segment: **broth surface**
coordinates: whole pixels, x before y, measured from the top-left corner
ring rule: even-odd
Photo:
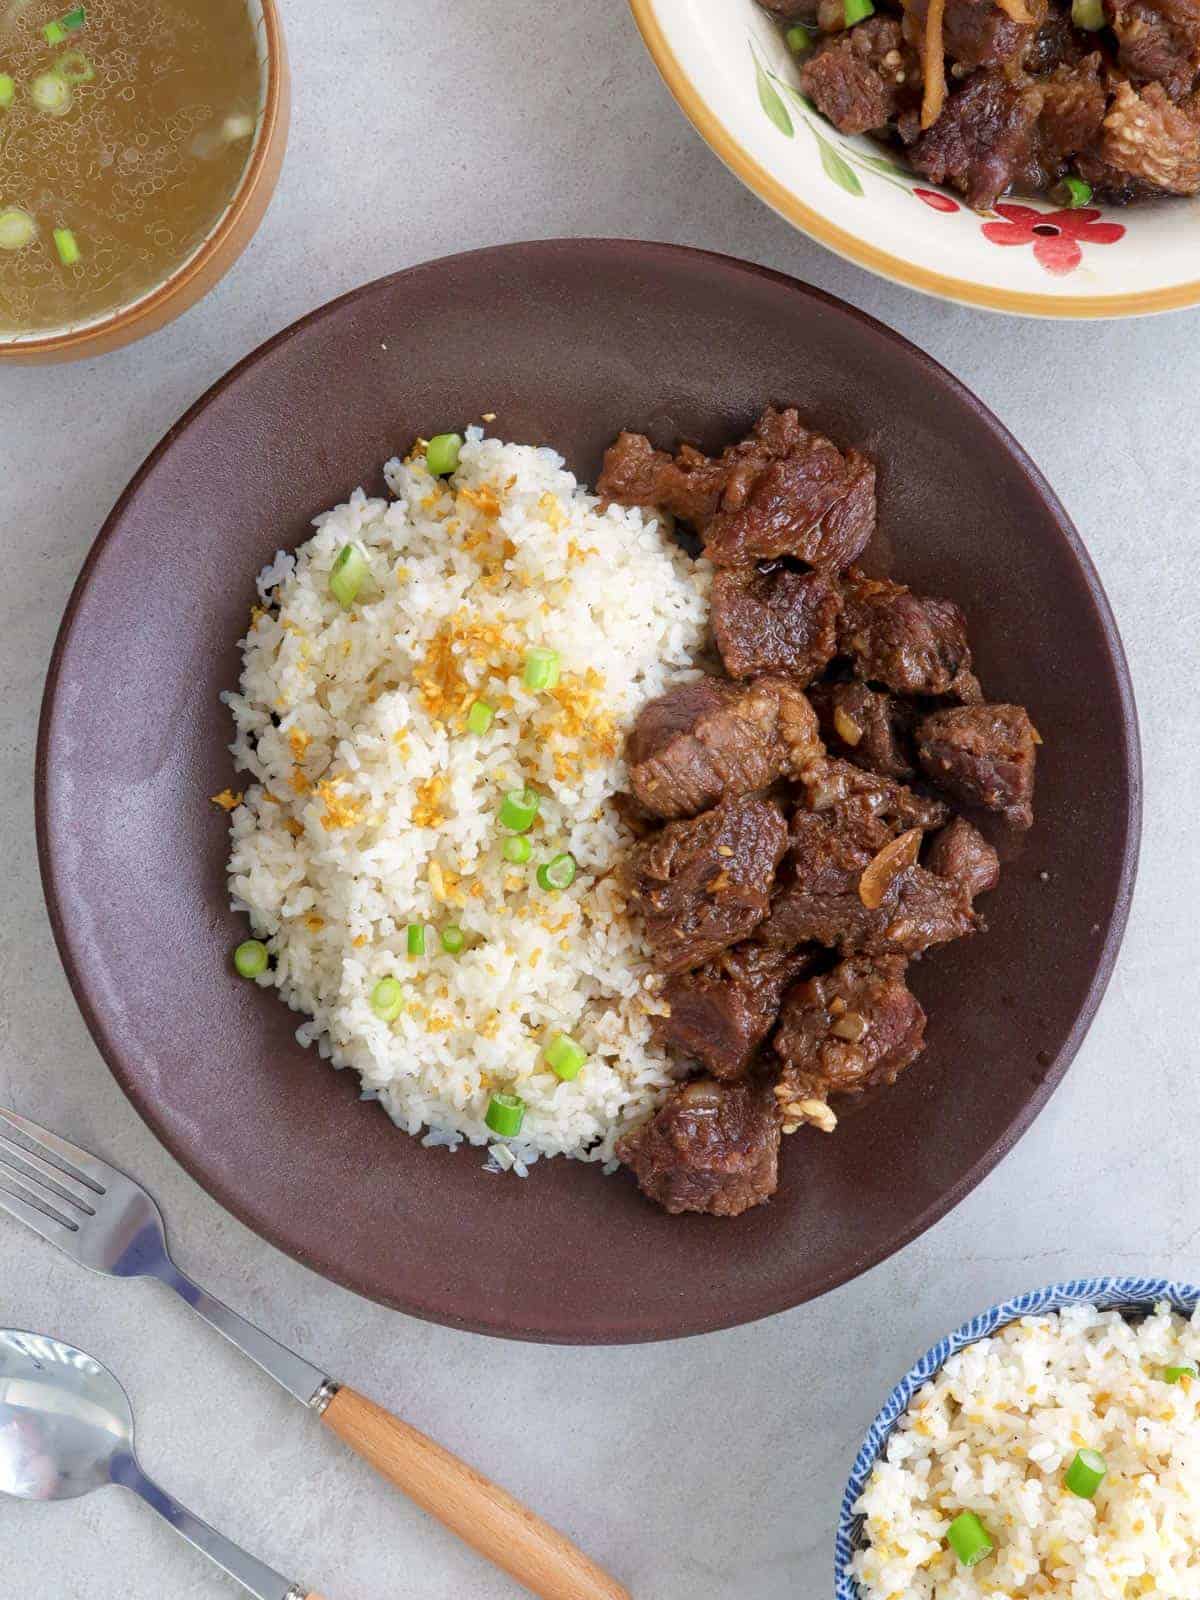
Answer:
[[[74,10],[62,0],[0,0],[0,102],[11,93],[10,104],[0,104],[0,247],[0,303],[0,334],[47,332],[84,323],[129,304],[170,276],[198,247],[235,192],[251,150],[260,100],[260,71],[253,24],[245,0],[89,0],[83,22],[54,43],[45,34]]]

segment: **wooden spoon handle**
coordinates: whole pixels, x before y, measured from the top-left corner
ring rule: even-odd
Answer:
[[[572,1543],[501,1489],[418,1430],[401,1421],[351,1388],[339,1388],[322,1415],[323,1422],[363,1459],[477,1551],[544,1600],[631,1600],[627,1591],[595,1565]]]

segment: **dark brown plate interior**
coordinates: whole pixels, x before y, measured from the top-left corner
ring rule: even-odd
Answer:
[[[697,1333],[784,1309],[853,1277],[929,1226],[981,1179],[1026,1128],[1066,1069],[1100,1000],[1127,916],[1140,819],[1137,725],[1119,637],[1092,567],[1057,500],[997,421],[950,376],[894,333],[817,291],[752,265],[679,248],[618,241],[557,241],[503,247],[436,262],[364,287],[286,330],[222,380],[162,441],[113,511],[78,581],[50,669],[39,748],[38,839],[50,913],[74,990],[101,1051],[137,1108],[183,1165],[233,1213],[293,1256],[369,1297],[450,1325],[539,1340],[622,1342]],[[766,399],[795,403],[815,426],[879,459],[882,555],[905,580],[957,598],[967,609],[982,676],[992,696],[1027,702],[1043,734],[1036,827],[986,906],[991,932],[941,952],[917,969],[915,985],[930,1013],[929,1051],[893,1090],[859,1109],[832,1139],[807,1130],[789,1141],[776,1201],[736,1221],[668,1217],[641,1200],[629,1179],[563,1160],[538,1166],[526,1182],[483,1174],[478,1152],[425,1150],[292,1038],[296,1019],[268,995],[233,978],[228,954],[244,927],[225,904],[225,820],[207,798],[233,780],[220,690],[235,683],[253,576],[275,550],[303,540],[308,519],[362,483],[378,486],[381,461],[413,439],[496,411],[501,436],[554,445],[585,481],[622,425],[718,447],[742,432]]]

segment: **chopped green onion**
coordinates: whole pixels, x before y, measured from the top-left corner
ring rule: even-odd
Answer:
[[[61,24],[68,32],[77,31],[86,24],[86,7],[78,6],[71,9],[60,18]]]
[[[804,54],[812,48],[812,34],[806,26],[798,23],[787,28],[785,32],[785,40],[790,50],[797,55]]]
[[[71,83],[86,82],[91,81],[95,75],[94,66],[86,55],[78,50],[68,50],[58,57],[55,63],[54,70],[57,74]]]
[[[963,1566],[972,1567],[989,1555],[994,1548],[992,1541],[980,1519],[973,1512],[964,1511],[951,1522],[947,1531],[947,1540]]]
[[[407,951],[410,958],[416,958],[423,957],[426,952],[426,930],[423,924],[412,924],[407,927],[406,939],[407,943]]]
[[[68,34],[61,20],[55,20],[45,25],[43,29],[44,36],[48,44],[55,45],[65,42]]]
[[[30,86],[30,97],[39,110],[51,115],[58,116],[64,115],[70,108],[73,100],[73,91],[70,83],[57,72],[47,72],[36,77]]]
[[[557,685],[560,675],[560,662],[558,653],[552,649],[541,647],[531,649],[526,659],[524,669],[524,681],[526,686],[534,691],[551,689]]]
[[[523,864],[529,860],[532,852],[532,847],[528,838],[522,835],[512,835],[504,840],[502,847],[502,852],[504,859],[513,864]]]
[[[1078,1497],[1090,1500],[1094,1497],[1107,1472],[1107,1465],[1104,1457],[1098,1452],[1087,1448],[1078,1450],[1067,1471],[1064,1480],[1065,1486],[1070,1492]]]
[[[494,1132],[504,1137],[512,1137],[519,1133],[524,1120],[525,1104],[522,1098],[512,1093],[492,1093],[485,1115],[486,1125]]]
[[[431,475],[442,476],[453,473],[458,466],[461,447],[463,443],[462,436],[456,433],[447,433],[434,436],[428,443],[426,451],[426,463]]]
[[[1191,1364],[1165,1366],[1162,1374],[1164,1381],[1170,1384],[1175,1384],[1185,1377],[1194,1379],[1198,1376],[1197,1367]]]
[[[334,561],[330,572],[329,583],[330,591],[343,609],[350,609],[369,571],[366,555],[358,543],[351,543],[342,547]]]
[[[487,732],[495,718],[495,711],[492,706],[481,700],[475,700],[470,707],[467,716],[467,727],[469,732],[476,735],[481,735]]]
[[[448,954],[455,955],[461,953],[465,945],[466,940],[462,929],[454,924],[446,927],[441,931],[440,940],[443,948]]]
[[[266,945],[258,940],[251,939],[243,942],[235,950],[232,956],[237,973],[246,978],[254,978],[261,974],[268,968],[269,956]]]
[[[15,81],[10,74],[0,74],[0,108],[6,108],[12,105],[14,101],[16,88]]]
[[[544,1052],[546,1060],[557,1077],[564,1082],[577,1078],[587,1060],[587,1053],[573,1038],[565,1034],[558,1034],[550,1041]]]
[[[1072,9],[1072,23],[1083,31],[1093,32],[1105,28],[1107,20],[1103,0],[1073,0]]]
[[[540,798],[536,791],[526,789],[509,792],[505,795],[499,813],[500,824],[514,833],[523,833],[528,831],[538,813]]]
[[[843,11],[845,27],[849,28],[873,14],[875,10],[872,0],[843,0]]]
[[[1050,191],[1051,198],[1064,208],[1075,209],[1086,205],[1093,199],[1093,189],[1086,181],[1070,174]]]
[[[55,228],[53,232],[54,243],[60,260],[63,265],[68,267],[77,263],[80,258],[80,251],[73,232],[67,228]]]
[[[565,889],[574,881],[577,869],[574,857],[569,853],[564,852],[555,856],[548,862],[540,866],[537,871],[537,882],[542,889],[548,891],[557,891]]]
[[[394,1022],[405,1008],[405,998],[403,985],[393,976],[388,976],[379,980],[373,988],[370,997],[370,1005],[375,1014],[384,1022]]]
[[[37,227],[34,218],[26,211],[15,207],[0,211],[0,250],[14,251],[24,248],[33,241],[37,233]]]

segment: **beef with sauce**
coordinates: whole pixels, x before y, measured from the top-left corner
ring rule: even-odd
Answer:
[[[812,687],[809,698],[818,718],[821,735],[827,747],[838,756],[869,772],[904,783],[916,776],[915,755],[912,734],[916,713],[911,703],[858,681],[825,683]]]
[[[616,1145],[617,1157],[632,1169],[643,1192],[670,1213],[701,1212],[719,1216],[736,1216],[768,1200],[777,1187],[780,1123],[771,1089],[760,1083],[722,1084],[711,1078],[698,1078],[673,1088],[653,1118],[623,1135]]]
[[[787,678],[765,677],[743,686],[709,676],[679,684],[642,708],[627,743],[626,755],[633,795],[647,812],[667,819],[692,815],[719,801],[766,788],[781,776],[799,777],[823,754],[815,714],[802,690]]]
[[[654,449],[646,437],[624,432],[606,453],[597,489],[602,499],[627,505],[660,506],[688,523],[705,537],[705,553],[716,566],[739,567],[786,556],[829,571],[839,571],[857,558],[873,534],[875,515],[875,474],[873,464],[854,449],[844,454],[828,439],[802,426],[797,411],[766,409],[746,438],[713,459],[684,444],[675,456]]]
[[[779,563],[765,568],[721,569],[715,574],[711,593],[711,612],[714,635],[726,672],[733,678],[751,678],[761,674],[784,674],[804,686],[826,669],[837,649],[837,620],[843,603],[837,585],[828,575],[815,570],[799,571]]]
[[[725,670],[677,686],[644,707],[626,745],[631,790],[621,810],[637,838],[628,860],[628,889],[663,989],[657,1036],[695,1077],[671,1090],[657,1116],[624,1136],[617,1148],[648,1196],[670,1209],[735,1215],[773,1192],[780,1135],[808,1121],[828,1130],[837,1122],[828,1100],[891,1082],[922,1049],[926,1017],[904,981],[908,960],[984,927],[973,902],[999,880],[997,853],[978,828],[920,785],[1021,822],[1031,806],[1035,733],[1022,707],[984,704],[959,606],[851,568],[834,551],[871,538],[874,516],[840,547],[846,520],[826,519],[804,470],[790,486],[785,469],[829,448],[829,481],[852,472],[852,458],[804,428],[794,411],[767,411],[747,438],[712,459],[696,451],[654,452],[640,436],[626,434],[610,454],[607,492],[668,493],[720,556],[712,590],[712,623]],[[817,529],[826,564],[775,547],[772,529]],[[1095,62],[1080,54],[1054,68],[1081,74],[1095,76]],[[1064,86],[1060,120],[1085,119]],[[735,538],[736,517],[755,512]]]
[[[1200,0],[1106,0],[1094,7],[1099,25],[1076,26],[1069,0],[904,0],[900,17],[880,11],[846,28],[843,7],[830,0],[759,0],[781,22],[798,16],[818,35],[799,63],[800,85],[824,116],[844,134],[874,134],[893,150],[904,149],[915,173],[958,190],[979,211],[989,211],[1004,194],[1050,194],[1062,205],[1079,206],[1095,196],[1114,204],[1200,191]]]
[[[777,866],[787,848],[787,825],[778,805],[759,796],[744,796],[724,802],[692,819],[672,822],[634,848],[629,867],[634,906],[642,913],[647,941],[659,970],[669,975],[700,966],[724,949],[747,938],[767,914]]]
[[[683,1058],[697,1062],[715,1078],[732,1081],[745,1075],[777,1017],[783,992],[812,962],[807,951],[780,951],[746,942],[725,951],[698,970],[669,978],[663,992],[670,1011],[658,1027],[660,1038]]]
[[[849,658],[857,678],[885,687],[896,694],[914,696],[951,696],[963,699],[979,698],[978,684],[971,674],[972,657],[967,640],[965,617],[960,607],[951,600],[914,595],[906,586],[853,571],[843,583],[844,602],[839,624],[838,652]]]
[[[1032,803],[1038,735],[1023,706],[979,704],[945,709],[930,714],[917,726],[918,754],[922,769],[937,786],[958,801],[1001,813],[1009,822],[1023,829],[1033,825]]]
[[[926,1015],[905,982],[906,961],[899,957],[855,957],[841,962],[828,973],[796,984],[786,995],[772,1047],[783,1066],[775,1092],[784,1118],[791,1123],[810,1122],[830,1132],[834,1121],[827,1104],[830,1095],[857,1095],[872,1087],[891,1084],[923,1051]]]
[[[932,837],[924,862],[928,872],[961,884],[972,902],[977,895],[993,890],[999,882],[1000,872],[999,858],[996,851],[979,830],[963,817],[957,817]]]

